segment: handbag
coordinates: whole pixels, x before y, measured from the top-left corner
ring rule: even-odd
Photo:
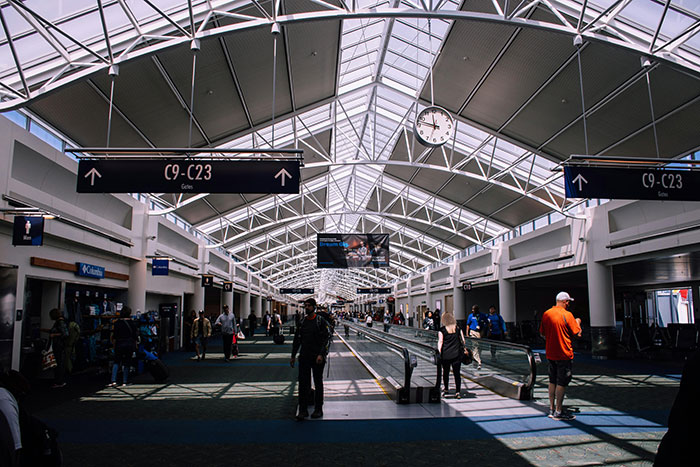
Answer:
[[[52,344],[49,344],[49,348],[46,350],[42,350],[42,370],[45,371],[57,367],[57,364],[54,352],[53,351]]]
[[[473,358],[472,351],[467,347],[464,339],[460,330],[460,339],[462,344],[463,352],[461,358],[461,363],[465,365],[469,365],[473,362]]]
[[[238,341],[239,340],[244,340],[246,338],[244,333],[242,332],[244,331],[239,330],[237,334]]]

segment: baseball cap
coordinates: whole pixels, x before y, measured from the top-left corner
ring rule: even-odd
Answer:
[[[573,301],[574,299],[566,292],[562,292],[559,292],[556,297],[556,301]]]

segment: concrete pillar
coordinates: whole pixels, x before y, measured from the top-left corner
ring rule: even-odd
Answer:
[[[588,287],[588,296],[589,300],[592,352],[593,358],[605,359],[614,357],[616,350],[616,338],[613,281],[611,268],[595,261],[589,260],[587,265]]]
[[[262,317],[262,313],[263,299],[261,296],[258,296],[254,297],[254,305],[253,310],[255,314],[258,318]]]
[[[466,320],[465,294],[465,293],[461,286],[458,285],[453,288],[453,303],[454,315],[456,320]]]
[[[205,289],[201,285],[201,277],[197,277],[193,279],[195,282],[194,287],[194,291],[192,303],[192,307],[197,311],[197,314],[200,310],[204,310],[205,302]]]
[[[144,259],[130,262],[129,271],[129,276],[127,300],[127,305],[131,308],[134,315],[139,311],[143,313],[146,312],[146,294],[147,268],[147,261]]]
[[[251,295],[248,291],[241,294],[240,310],[240,314],[239,318],[246,318],[249,316],[251,309]]]
[[[498,282],[499,292],[499,312],[506,323],[516,323],[516,311],[515,288],[515,282],[506,279],[499,278]],[[484,312],[488,312],[488,310],[483,310]]]
[[[233,291],[227,292],[229,291],[222,291],[223,296],[222,299],[222,308],[223,310],[223,305],[227,305],[232,312],[234,312],[234,293]]]

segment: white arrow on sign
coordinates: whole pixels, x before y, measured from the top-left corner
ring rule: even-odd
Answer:
[[[588,183],[586,179],[580,174],[578,174],[577,177],[574,178],[572,182],[575,184],[578,183],[579,187],[579,191],[583,190],[582,189],[582,184],[586,184]]]
[[[100,173],[94,168],[93,168],[83,177],[88,178],[86,177],[91,177],[90,183],[92,187],[93,186],[94,186],[95,175],[96,176],[100,178],[102,177]]]
[[[273,177],[276,179],[281,177],[281,186],[284,187],[285,185],[285,176],[291,179],[291,174],[283,168]]]

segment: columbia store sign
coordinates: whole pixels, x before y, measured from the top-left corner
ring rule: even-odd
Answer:
[[[98,266],[85,263],[77,262],[76,264],[77,268],[76,275],[80,276],[100,279],[104,278],[105,268]]]

